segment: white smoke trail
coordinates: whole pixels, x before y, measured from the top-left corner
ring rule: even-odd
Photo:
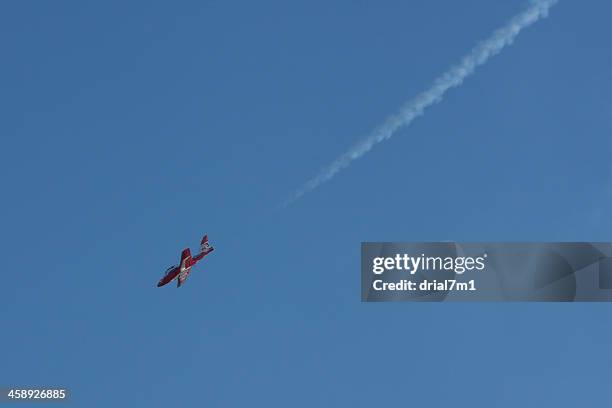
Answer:
[[[559,0],[531,0],[529,6],[522,12],[514,17],[504,26],[498,29],[487,39],[481,42],[470,51],[461,61],[435,80],[432,86],[407,103],[394,115],[388,118],[368,136],[356,144],[294,193],[282,206],[286,206],[330,179],[338,172],[371,150],[374,146],[391,137],[399,128],[409,125],[414,119],[423,114],[424,110],[435,103],[440,102],[445,93],[451,88],[461,85],[465,78],[472,74],[477,67],[487,62],[489,58],[497,54],[505,47],[512,44],[514,40],[523,29],[548,16],[549,9]]]

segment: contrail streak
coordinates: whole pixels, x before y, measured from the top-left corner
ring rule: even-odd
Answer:
[[[353,146],[346,152],[297,190],[282,206],[287,206],[301,197],[330,179],[342,169],[348,166],[355,160],[361,157],[371,150],[374,146],[390,138],[400,128],[411,124],[414,119],[422,115],[425,109],[434,104],[440,102],[447,91],[462,84],[466,77],[474,73],[477,67],[484,64],[493,56],[497,54],[505,47],[512,44],[514,40],[523,29],[548,16],[549,9],[559,0],[531,0],[529,5],[524,11],[510,19],[506,25],[493,32],[491,36],[474,47],[461,61],[435,80],[432,86],[402,106],[398,112],[388,118],[365,138]]]

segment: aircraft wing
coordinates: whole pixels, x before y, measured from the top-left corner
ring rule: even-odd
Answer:
[[[177,281],[177,288],[181,286],[185,281],[189,275],[190,269],[189,269],[179,273]]]
[[[181,254],[181,265],[184,260],[191,258],[191,253],[189,248],[187,248],[183,250]]]

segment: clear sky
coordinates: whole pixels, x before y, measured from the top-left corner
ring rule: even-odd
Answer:
[[[326,183],[283,210],[276,207],[296,189],[466,54],[475,44],[524,8],[525,1],[465,0],[361,1],[13,2],[0,5],[0,160],[3,196],[0,220],[5,282],[0,286],[1,348],[0,385],[62,385],[73,391],[71,406],[366,407],[391,405],[496,407],[603,406],[610,401],[612,308],[609,304],[420,304],[406,303],[368,304],[360,302],[359,248],[362,241],[492,240],[545,241],[611,241],[612,55],[611,2],[561,0],[546,19],[523,31],[516,41],[415,122]],[[189,245],[194,252],[204,231],[217,250],[194,269],[184,288],[154,286],[167,266],[178,262],[180,251]]]

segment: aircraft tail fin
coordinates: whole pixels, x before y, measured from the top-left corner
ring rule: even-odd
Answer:
[[[207,235],[204,235],[201,242],[201,248],[200,246],[201,253],[206,253],[211,252],[214,248],[209,244],[208,237]]]

